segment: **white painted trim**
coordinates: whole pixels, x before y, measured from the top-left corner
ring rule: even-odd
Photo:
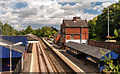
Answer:
[[[0,45],[7,46],[8,46],[8,44],[1,42],[0,41]]]
[[[40,41],[28,41],[28,43],[38,43]]]
[[[66,43],[70,41],[80,43],[80,39],[78,40],[66,40]],[[87,40],[82,40],[82,44],[83,43],[87,44]]]

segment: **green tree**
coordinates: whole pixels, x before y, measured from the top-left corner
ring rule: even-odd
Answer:
[[[109,71],[114,74],[119,74],[120,72],[120,64],[117,60],[117,65],[114,64],[112,59],[111,58],[110,53],[109,56],[106,56],[104,50],[103,52],[100,48],[101,54],[102,52],[104,56],[105,54],[104,58],[106,59],[103,59],[99,60],[105,62],[105,65],[103,66],[107,67],[105,69],[106,72]]]
[[[19,31],[16,30],[8,24],[6,22],[3,26],[3,24],[0,20],[0,35],[19,35]]]
[[[20,35],[20,31],[15,30],[15,35]]]
[[[39,28],[37,29],[36,30],[36,34],[38,37],[42,37],[44,33],[43,31],[44,30]]]
[[[33,30],[32,33],[34,35],[36,35],[36,30]]]
[[[2,34],[5,35],[15,35],[15,29],[12,28],[14,27],[12,27],[6,23],[2,26]]]
[[[25,30],[25,32],[24,30],[25,34],[28,34],[33,32],[33,30],[29,24],[28,26]]]
[[[2,35],[2,30],[3,24],[0,20],[0,35]]]
[[[108,19],[108,7],[106,8],[104,8],[102,14],[98,15],[97,17],[96,24],[96,28],[94,29],[96,29],[95,33],[96,31],[95,35],[96,33],[97,38],[99,38],[103,40],[105,40],[107,35],[108,29],[107,31],[108,27],[107,29],[108,25],[108,21],[107,23]],[[116,28],[117,32],[120,28],[120,17],[119,19],[120,15],[120,3],[116,3],[111,5],[110,4],[109,10],[109,14],[110,18],[109,16],[110,29],[109,27],[110,31],[109,29],[110,35],[110,36],[114,36],[114,31]],[[90,29],[90,33],[91,35],[89,36],[91,36],[95,34],[91,33],[91,28]],[[93,23],[91,20],[89,23]]]
[[[58,33],[54,30],[51,32],[52,34],[53,35]]]
[[[43,33],[44,38],[45,37],[50,37],[48,36],[53,35],[51,34],[52,30],[50,27],[42,27]]]
[[[43,35],[44,37],[48,37],[51,36],[51,32],[48,30],[46,31],[45,31]]]
[[[53,30],[57,32],[59,31],[55,28],[53,26],[52,28],[51,26],[52,30]]]
[[[49,27],[42,27],[42,29],[39,28],[35,30],[32,29],[30,25],[28,25],[28,27],[24,30],[25,29],[18,31],[16,30],[12,27],[6,23],[5,22],[4,26],[2,22],[0,22],[0,35],[25,35],[31,33],[39,37],[44,37],[42,36],[47,37],[49,37],[55,34],[57,34],[57,29],[52,27],[51,28]]]
[[[26,35],[24,28],[23,30],[21,30],[19,31],[19,35]]]
[[[96,23],[97,17],[96,17],[94,18],[92,19],[94,20],[90,20],[88,21],[89,29],[89,38],[91,39],[96,37]]]

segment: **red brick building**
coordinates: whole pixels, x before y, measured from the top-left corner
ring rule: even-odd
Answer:
[[[87,20],[81,20],[81,18],[79,17],[73,17],[73,20],[63,20],[63,22],[61,26],[61,32],[60,43],[63,48],[64,44],[65,43],[66,43],[70,41],[81,43],[87,44],[88,36],[89,35],[88,32],[88,25]]]

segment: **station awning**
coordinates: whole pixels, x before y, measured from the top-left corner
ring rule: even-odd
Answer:
[[[78,43],[69,41],[69,42],[65,44],[67,46],[77,50],[88,55],[98,59],[104,59],[105,54],[107,57],[108,55],[109,53],[111,57],[111,59],[115,59],[118,58],[118,54],[117,54],[110,50],[103,48],[92,46]],[[100,51],[101,49],[104,53],[104,54]]]
[[[0,38],[0,46],[5,47],[10,49],[10,46],[7,45],[13,45],[16,43],[14,43]],[[26,52],[25,51],[25,47],[20,45],[16,45],[18,46],[13,46],[12,49],[12,50],[22,53]]]

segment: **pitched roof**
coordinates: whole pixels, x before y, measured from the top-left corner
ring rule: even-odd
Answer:
[[[70,20],[63,20],[63,22],[64,22],[66,27],[88,27],[87,22],[88,21],[82,20],[81,19],[76,21]]]
[[[5,40],[1,38],[0,39],[0,46],[5,47],[10,49],[10,46],[4,46],[5,44],[10,45],[16,44],[15,43]],[[20,45],[16,45],[18,46],[14,46],[13,45],[12,50],[22,53],[26,52],[25,51],[25,47]]]
[[[100,49],[106,54],[110,52],[111,51],[103,48],[101,48],[92,46],[78,43],[69,41],[69,42],[65,44],[67,46],[77,50],[81,52],[96,58],[99,59],[103,57],[104,56],[106,55],[102,55],[104,54],[100,51]]]
[[[0,37],[0,38],[6,40],[10,42],[17,43],[18,42],[22,42],[21,46],[26,46],[28,41],[27,40],[27,36],[19,35],[14,36],[16,35],[5,36],[7,35],[3,35],[1,36]]]
[[[27,37],[28,41],[37,41],[39,40],[35,37],[33,37],[35,36],[31,34],[27,34]]]

